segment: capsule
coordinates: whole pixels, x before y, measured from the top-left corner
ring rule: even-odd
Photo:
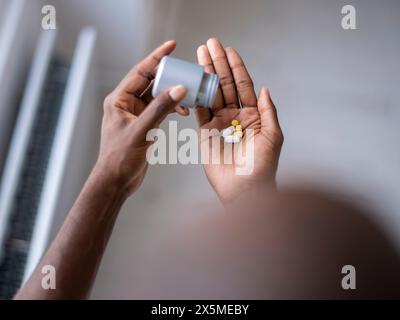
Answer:
[[[230,136],[225,136],[224,139],[225,143],[238,143],[242,140],[241,139],[239,136],[233,135],[228,135]]]
[[[229,126],[229,127],[223,130],[222,132],[222,136],[224,137],[232,135],[235,131],[235,127],[233,126]]]

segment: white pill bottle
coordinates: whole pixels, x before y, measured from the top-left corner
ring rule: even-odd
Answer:
[[[187,93],[180,105],[191,108],[197,106],[211,108],[214,102],[220,80],[216,74],[210,74],[206,73],[201,65],[189,62],[169,56],[166,56],[161,59],[154,82],[152,92],[153,97],[173,86],[181,84],[187,89]]]

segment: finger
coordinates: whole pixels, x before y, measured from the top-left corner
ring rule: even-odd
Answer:
[[[235,84],[231,70],[226,56],[225,51],[220,42],[216,38],[212,38],[207,41],[207,46],[210,53],[211,58],[213,62],[214,68],[220,79],[220,84],[225,104],[225,107],[232,108],[238,108],[239,104]]]
[[[206,45],[202,45],[197,49],[197,53],[198,63],[204,67],[205,72],[209,73],[210,74],[216,74],[210,54]],[[213,107],[212,108],[213,112],[224,107],[224,102],[221,89],[222,88],[218,87]]]
[[[152,91],[154,80],[152,80],[152,81],[150,84],[144,91],[140,97],[145,103],[147,105],[153,100]],[[186,107],[180,106],[176,106],[175,109],[175,111],[179,114],[183,116],[188,116],[190,113],[188,108]],[[145,109],[143,107],[143,109],[138,111],[138,115],[139,114]],[[170,112],[175,112],[173,111],[172,111]]]
[[[275,106],[270,96],[270,94],[267,88],[263,87],[260,92],[258,103],[258,109],[260,114],[261,120],[261,126],[264,131],[268,133],[276,134],[277,133],[281,133],[281,129],[279,123]]]
[[[199,64],[203,66],[205,71],[209,73],[215,73],[212,64],[212,62],[207,49],[206,46],[202,45],[197,50],[197,56]],[[199,126],[200,127],[212,120],[212,112],[210,108],[206,108],[197,106],[195,110],[196,119]],[[220,90],[218,87],[216,97],[213,105],[211,108],[215,111],[223,107],[223,102]]]
[[[242,59],[235,49],[231,48],[227,48],[225,49],[229,65],[231,69],[234,79],[236,87],[241,103],[242,107],[257,107],[257,99],[254,88],[253,82],[248,72]]]
[[[147,88],[154,77],[155,68],[157,67],[160,61],[164,56],[168,55],[175,49],[176,45],[175,41],[171,40],[166,42],[155,50],[143,60],[133,67],[124,78],[119,85],[119,89],[123,90],[128,93],[140,96],[145,89]]]
[[[157,96],[146,108],[138,118],[137,126],[137,130],[142,134],[146,135],[147,131],[158,126],[171,110],[181,102],[185,96],[187,91],[181,84],[170,89],[165,91]]]
[[[142,93],[140,96],[140,99],[145,102],[146,105],[150,103],[153,99],[152,93],[152,89],[154,84],[154,80],[152,80],[148,86]]]
[[[179,105],[174,108],[174,109],[176,112],[182,116],[188,116],[190,113],[189,109],[187,107],[179,106]]]

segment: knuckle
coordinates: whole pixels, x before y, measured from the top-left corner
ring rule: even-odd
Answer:
[[[220,78],[220,83],[222,87],[230,86],[234,84],[234,82],[233,78],[229,75],[222,75]]]
[[[204,68],[207,68],[209,70],[213,70],[213,63],[209,62],[202,64]],[[216,72],[211,72],[214,73]]]
[[[115,108],[123,109],[124,110],[128,110],[130,106],[130,100],[115,92],[113,92],[106,96],[103,106],[104,107],[104,111]]]
[[[156,64],[159,64],[162,58],[162,56],[159,56],[155,54],[152,54],[150,57],[152,61]]]
[[[212,58],[212,62],[213,60],[214,64],[217,63],[224,63],[225,65],[226,61],[226,56],[224,55],[218,54],[218,55]]]
[[[103,105],[103,111],[105,112],[112,108],[113,104],[114,104],[114,100],[115,100],[113,92],[112,92],[105,97]]]
[[[141,65],[136,65],[134,68],[134,72],[140,76],[140,77],[149,80],[147,81],[151,81],[153,77],[152,72],[144,70]]]
[[[239,80],[236,84],[236,86],[240,89],[244,89],[253,88],[254,85],[252,80],[250,79],[243,79]]]
[[[242,62],[237,62],[239,63],[235,63],[231,65],[231,69],[233,70],[240,69],[244,69],[245,67],[244,63]]]
[[[172,104],[168,94],[169,93],[165,93],[158,98],[160,99],[156,99],[155,102],[155,111],[157,114],[162,113]]]

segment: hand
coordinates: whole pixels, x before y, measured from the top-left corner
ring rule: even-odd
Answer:
[[[204,168],[208,179],[222,201],[227,202],[246,189],[261,184],[267,186],[275,186],[275,179],[281,147],[283,143],[283,135],[279,125],[276,109],[266,88],[262,88],[257,100],[252,80],[239,54],[232,48],[224,48],[217,39],[213,38],[207,41],[207,45],[200,46],[197,51],[198,62],[205,67],[205,71],[209,73],[218,73],[220,80],[220,84],[214,104],[212,108],[196,108],[197,121],[201,129],[216,129],[220,131],[229,126],[232,119],[237,119],[241,124],[244,132],[248,129],[254,129],[254,169],[251,174],[241,176],[236,174],[237,163],[225,164],[221,160],[221,164],[205,164]],[[201,141],[202,148],[210,146],[209,139]],[[246,133],[240,143],[246,145]],[[224,151],[224,146],[221,150],[221,159]]]
[[[185,97],[186,89],[182,86],[176,86],[159,95],[153,100],[151,93],[152,82],[157,65],[162,57],[171,53],[176,45],[174,41],[168,41],[154,51],[129,72],[112,93],[107,96],[104,102],[104,111],[99,158],[95,167],[96,174],[116,182],[119,188],[123,188],[129,194],[138,188],[143,180],[147,168],[146,151],[150,144],[146,139],[146,135],[149,130],[157,127],[173,108],[182,115],[188,115],[188,109],[179,106],[179,102]]]

